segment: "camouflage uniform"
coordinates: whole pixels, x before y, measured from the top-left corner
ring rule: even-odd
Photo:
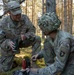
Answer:
[[[13,40],[17,39],[18,41],[18,47],[27,47],[32,46],[33,54],[35,54],[40,50],[41,46],[40,45],[41,41],[40,37],[35,35],[35,30],[36,30],[34,26],[26,15],[22,15],[21,18],[22,19],[18,22],[13,21],[10,17],[10,15],[9,15],[5,17],[4,17],[1,22],[0,25],[0,30],[1,28],[0,33],[0,46],[1,50],[0,65],[0,71],[7,71],[11,69],[13,64],[13,59],[16,53],[20,51],[18,50],[19,51],[13,50],[11,50],[8,46],[8,42],[9,40]],[[21,33],[23,33],[26,37],[27,39],[23,41],[21,41]],[[16,5],[18,4],[16,3],[17,4],[12,4],[14,7],[18,7]],[[20,9],[18,13],[21,12]]]
[[[39,75],[39,74],[42,75],[58,75],[59,72],[60,74],[61,75],[74,75],[74,44],[73,42],[74,40],[72,35],[66,32],[62,31],[58,29],[60,25],[60,23],[61,23],[56,14],[52,13],[47,13],[45,14],[39,19],[38,24],[41,29],[43,32],[43,33],[47,33],[53,31],[55,31],[57,28],[57,34],[54,40],[49,37],[51,36],[47,36],[47,37],[44,43],[44,46],[43,51],[42,49],[40,53],[39,51],[38,57],[44,57],[45,63],[47,67],[43,68],[37,70],[38,74]]]

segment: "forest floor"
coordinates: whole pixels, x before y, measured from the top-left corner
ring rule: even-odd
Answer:
[[[0,73],[0,75],[13,75],[13,72],[17,70],[21,70],[22,68],[22,58],[26,56],[30,57],[31,59],[31,48],[30,47],[28,48],[22,48],[20,52],[20,54],[16,54],[14,59],[18,65],[17,67],[10,71],[6,72]],[[44,67],[44,61],[45,60],[41,59],[36,61],[37,67]],[[33,67],[34,67],[34,66],[33,65]]]

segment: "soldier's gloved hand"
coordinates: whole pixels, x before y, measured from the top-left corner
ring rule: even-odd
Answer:
[[[21,39],[22,41],[26,39],[26,36],[23,34],[21,34]]]
[[[13,51],[15,47],[15,45],[13,41],[9,40],[8,43],[8,45]]]
[[[37,59],[38,57],[38,54],[34,55],[33,54],[32,58],[31,58],[34,63]]]

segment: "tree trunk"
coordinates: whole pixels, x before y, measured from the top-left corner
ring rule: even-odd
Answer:
[[[32,0],[32,21],[34,25],[35,23],[35,0]]]
[[[67,16],[67,4],[66,0],[64,0],[64,30],[68,32],[68,27]]]
[[[69,27],[68,25],[69,29],[68,27],[69,30],[68,30],[72,35],[72,0],[68,0],[68,23]]]
[[[44,13],[44,0],[42,0],[42,16]]]
[[[44,0],[42,0],[42,16],[44,13]],[[44,34],[42,32],[42,37],[44,40]]]
[[[61,28],[63,31],[64,21],[64,17],[63,19],[64,15],[64,11],[63,13],[64,10],[63,5],[64,7],[63,0],[61,0],[62,5],[61,14],[61,22],[62,20]]]
[[[64,30],[70,33],[72,33],[72,22],[73,24],[72,19],[72,0],[64,0]]]
[[[55,12],[56,14],[56,0],[46,0],[46,12]]]
[[[26,1],[26,11],[25,12],[27,16],[27,0]]]

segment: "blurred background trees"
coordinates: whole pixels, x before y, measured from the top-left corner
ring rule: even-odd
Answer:
[[[41,35],[42,33],[37,24],[37,22],[38,18],[44,14],[44,13],[49,12],[53,12],[54,11],[59,17],[62,22],[61,26],[60,27],[61,29],[71,33],[71,34],[74,33],[74,29],[73,31],[74,25],[73,26],[74,22],[74,0],[24,0],[25,1],[21,4],[22,9],[23,13],[23,14],[27,14],[27,17],[28,15],[31,21],[32,21],[36,28],[36,33],[37,35]],[[9,1],[11,0],[9,0],[2,0],[6,2]],[[23,0],[16,0],[19,1],[23,1]]]
[[[73,16],[74,12],[73,13],[74,7],[74,0],[56,0],[56,9],[57,13],[61,20],[62,21],[61,28],[62,29],[68,32],[73,33],[74,32],[72,28],[73,28],[73,18],[74,20]]]
[[[36,28],[37,34],[41,34],[41,31],[38,26],[37,23],[38,18],[46,12],[53,12],[54,11],[59,17],[62,22],[61,27],[60,28],[68,32],[73,33],[74,33],[74,29],[73,31],[74,25],[73,27],[74,21],[74,10],[73,12],[74,8],[74,0],[25,0],[25,2],[23,2],[22,6],[21,4],[23,11],[23,13],[27,14],[35,26]]]

